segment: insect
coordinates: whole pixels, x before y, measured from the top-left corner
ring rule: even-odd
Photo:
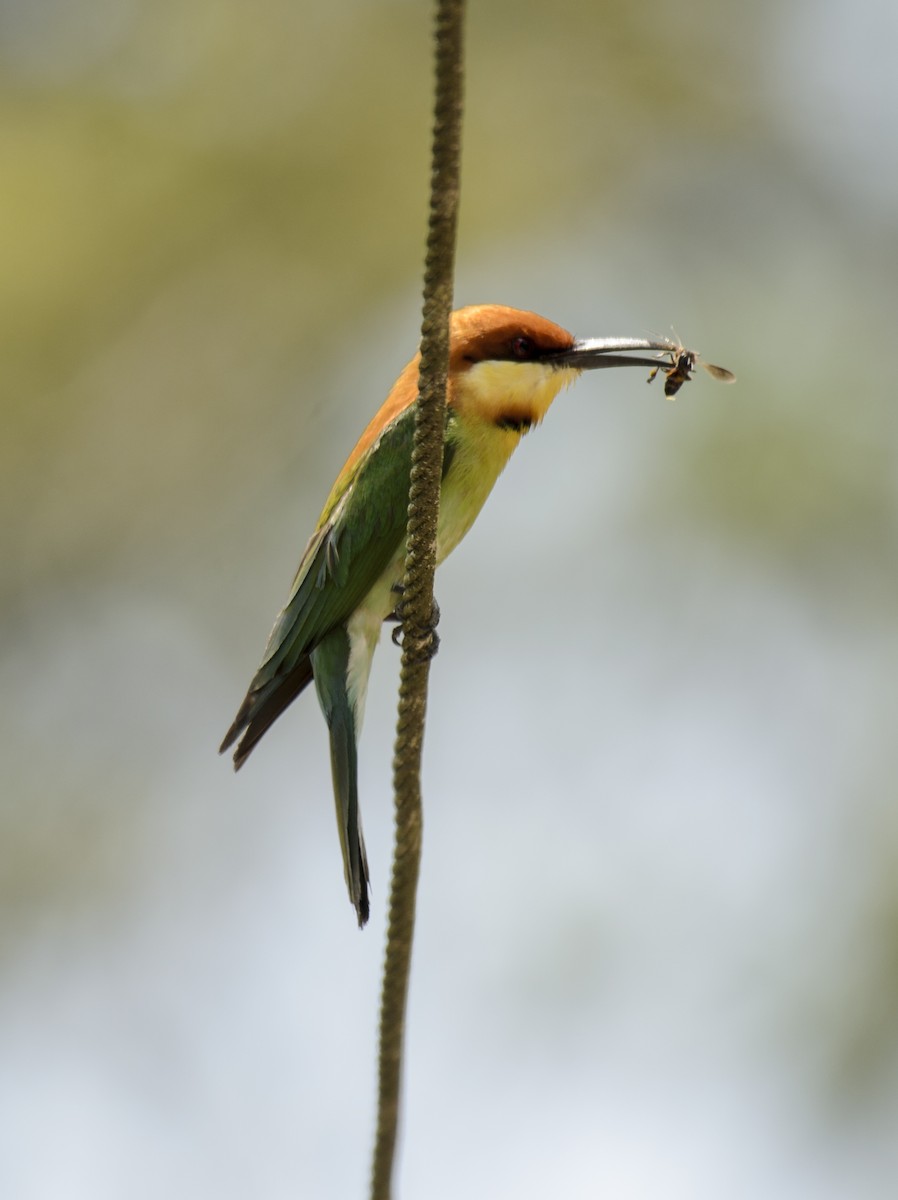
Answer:
[[[696,366],[699,365],[718,381],[729,383],[735,382],[736,376],[727,369],[705,361],[695,352],[685,349],[681,344],[671,342],[669,351],[665,352],[673,359],[669,364],[661,363],[650,372],[647,382],[651,382],[662,369],[665,376],[664,392],[666,397],[673,398],[682,386],[691,379]]]

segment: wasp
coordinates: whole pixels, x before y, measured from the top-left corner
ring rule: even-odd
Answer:
[[[673,398],[683,385],[690,380],[697,364],[719,382],[733,383],[737,377],[727,369],[705,361],[695,352],[687,349],[680,344],[671,342],[670,349],[666,352],[672,360],[668,364],[660,363],[650,373],[647,382],[651,382],[662,369],[665,376],[664,393],[666,397]]]

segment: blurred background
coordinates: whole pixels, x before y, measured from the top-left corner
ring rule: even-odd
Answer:
[[[471,4],[457,300],[531,307],[581,335],[676,335],[740,376],[733,389],[700,375],[672,404],[634,370],[585,377],[520,449],[469,539],[438,576],[442,649],[433,669],[425,759],[426,820],[399,1187],[404,1196],[888,1199],[898,1194],[898,740],[896,736],[898,431],[890,355],[898,296],[898,8],[887,0],[490,3]],[[336,471],[416,344],[429,156],[430,12],[417,3],[5,0],[0,7],[2,490],[0,897],[0,1193],[11,1200],[364,1196],[373,1134],[375,1039],[392,832],[391,767],[398,657],[387,639],[376,659],[362,749],[362,798],[373,880],[373,920],[359,935],[341,878],[324,723],[310,694],[283,718],[238,778],[217,753]]]

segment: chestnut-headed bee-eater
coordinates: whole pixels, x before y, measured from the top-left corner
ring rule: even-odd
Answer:
[[[408,493],[419,362],[418,355],[402,371],[382,407],[370,422],[337,478],[301,560],[287,604],[275,622],[260,665],[220,750],[225,751],[239,738],[233,761],[237,770],[270,726],[313,679],[329,730],[333,783],[346,882],[361,928],[369,916],[368,869],[357,796],[357,748],[371,663],[384,621],[395,613],[404,567]],[[452,313],[444,452],[436,555],[438,565],[465,536],[521,438],[542,420],[559,391],[587,369],[629,365],[658,368],[658,358],[629,357],[641,351],[656,351],[672,370],[681,348],[672,342],[625,338],[580,340],[540,315],[497,305],[479,305]]]

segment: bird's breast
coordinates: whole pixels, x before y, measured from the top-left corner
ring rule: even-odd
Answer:
[[[479,422],[473,425],[459,421],[450,424],[449,438],[452,457],[442,485],[437,540],[437,563],[442,562],[461,541],[473,524],[501,473],[528,426]]]

